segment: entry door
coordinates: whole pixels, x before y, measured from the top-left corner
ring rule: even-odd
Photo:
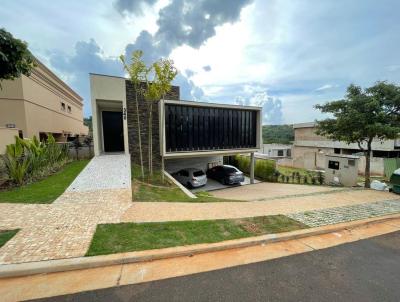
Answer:
[[[123,126],[122,113],[123,112],[102,111],[103,130],[104,150],[106,152],[119,152],[124,151]]]

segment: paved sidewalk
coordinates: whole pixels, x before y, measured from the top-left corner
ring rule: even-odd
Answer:
[[[287,216],[303,223],[311,227],[317,227],[327,225],[335,224],[357,220],[360,220],[374,217],[387,215],[400,213],[400,199],[396,200],[390,200],[371,203],[325,209],[321,210],[303,212],[299,213],[289,214]]]
[[[82,256],[86,253],[97,225],[101,223],[116,223],[120,221],[120,216],[131,206],[131,195],[130,180],[128,183],[126,176],[130,174],[130,166],[126,164],[127,157],[123,155],[108,155],[94,158],[62,195],[51,204],[16,204],[0,203],[0,230],[15,229],[22,229],[0,249],[0,264],[5,264],[76,257]],[[93,185],[94,190],[88,190]],[[119,178],[120,173],[123,177]]]
[[[388,200],[400,199],[398,195],[386,192],[363,190],[332,191],[304,196],[294,196],[283,198],[272,199],[264,201],[238,202],[198,203],[151,202],[139,202],[133,203],[123,216],[121,220],[127,222],[131,221],[138,222],[147,222],[168,221],[222,219],[236,218],[293,213],[331,208],[345,206]],[[245,195],[237,195],[237,198],[245,198]],[[242,187],[247,190],[251,185]]]

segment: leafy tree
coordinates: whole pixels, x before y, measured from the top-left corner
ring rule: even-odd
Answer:
[[[290,144],[293,140],[294,142],[294,130],[292,126],[290,125],[264,125],[262,128],[263,142],[266,144],[276,143],[277,144]]]
[[[150,111],[149,122],[149,153],[150,169],[150,173],[152,176],[153,169],[152,158],[151,153],[152,155],[152,110],[153,100],[157,100],[164,99],[166,94],[171,90],[171,84],[177,74],[177,70],[174,66],[172,60],[168,59],[160,59],[152,65],[154,76],[152,83],[148,84],[147,94],[147,98],[150,102],[150,106],[149,113]],[[164,160],[162,157],[162,169],[164,169]],[[162,174],[163,179],[165,174]]]
[[[92,116],[85,118],[83,120],[84,125],[88,127],[89,128],[89,132],[92,133],[93,130],[92,125]]]
[[[124,56],[121,54],[120,59],[125,69],[128,73],[135,90],[135,95],[136,115],[138,135],[140,161],[142,180],[144,180],[144,170],[143,157],[141,135],[141,127],[139,109],[138,94],[144,94],[142,83],[147,82],[148,69],[146,65],[142,59],[143,53],[141,50],[137,50],[132,53],[131,60],[131,64],[129,65],[127,64]]]
[[[23,74],[29,76],[32,69],[36,66],[35,59],[28,49],[27,43],[19,39],[14,38],[11,33],[7,32],[3,27],[0,31],[0,89],[1,87],[1,80],[13,80],[19,77]]]
[[[370,160],[373,140],[376,139],[381,141],[387,139],[393,139],[397,138],[400,132],[400,87],[393,84],[389,84],[385,82],[377,82],[375,85],[363,90],[360,86],[350,85],[347,89],[347,93],[344,99],[317,105],[315,107],[324,113],[331,114],[333,117],[317,122],[317,134],[325,136],[333,140],[343,141],[347,143],[357,143],[361,151],[364,152],[366,158],[365,175],[365,188],[370,187]]]

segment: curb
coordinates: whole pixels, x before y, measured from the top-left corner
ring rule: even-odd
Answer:
[[[200,244],[152,250],[133,252],[115,254],[100,256],[70,258],[64,259],[12,264],[0,265],[0,278],[20,277],[38,274],[44,274],[109,266],[152,261],[170,258],[189,256],[206,253],[247,247],[264,244],[298,239],[318,235],[326,234],[376,223],[380,223],[400,218],[400,213],[356,221],[305,229],[289,232],[251,237],[208,244]]]

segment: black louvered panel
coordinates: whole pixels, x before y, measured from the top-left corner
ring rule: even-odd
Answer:
[[[255,148],[257,139],[257,111],[238,109],[189,106],[174,104],[165,104],[165,114],[166,148],[167,152],[197,151],[200,150],[219,150],[232,149]]]

